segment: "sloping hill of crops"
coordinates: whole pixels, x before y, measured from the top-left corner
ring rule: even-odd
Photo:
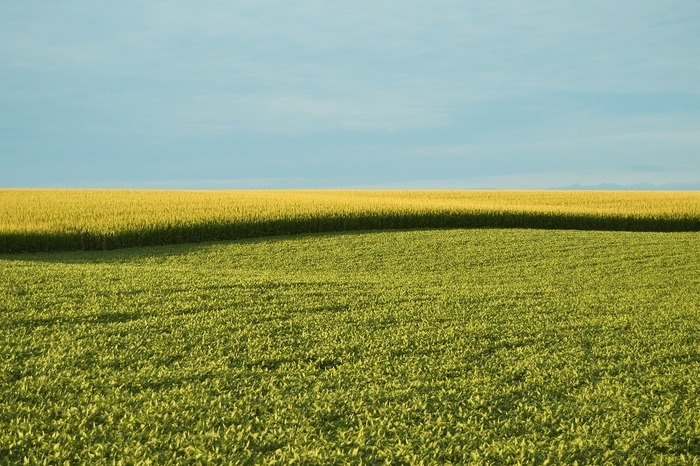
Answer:
[[[385,229],[473,227],[528,228],[635,231],[700,231],[700,192],[615,192],[529,191],[137,191],[115,190],[0,190],[0,252],[113,249],[123,247],[194,242],[330,231]]]

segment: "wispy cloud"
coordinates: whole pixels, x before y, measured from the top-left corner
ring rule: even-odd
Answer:
[[[306,2],[299,4],[274,0],[219,2],[203,4],[182,1],[122,2],[111,8],[83,0],[56,3],[4,2],[0,7],[0,159],[8,168],[0,173],[0,185],[81,182],[79,178],[108,179],[97,167],[72,176],[60,166],[122,167],[111,171],[115,183],[157,183],[157,179],[190,180],[193,172],[202,179],[267,180],[296,179],[317,185],[328,179],[340,184],[405,183],[461,179],[467,171],[482,180],[526,176],[538,183],[569,173],[597,172],[624,177],[640,166],[669,166],[677,176],[700,176],[696,153],[700,150],[700,62],[696,59],[700,44],[700,3],[693,0],[659,1],[525,2],[510,0],[501,2],[446,0],[436,4],[413,0]],[[158,167],[168,175],[158,178]]]

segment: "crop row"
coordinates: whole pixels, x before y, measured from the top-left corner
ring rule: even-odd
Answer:
[[[700,231],[700,192],[579,192],[551,191],[141,191],[111,190],[0,190],[0,253],[69,250],[93,250],[319,232],[357,230],[426,228],[531,228],[630,231]]]

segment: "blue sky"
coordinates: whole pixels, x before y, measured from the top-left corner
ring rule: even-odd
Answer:
[[[0,5],[0,187],[261,188],[549,188],[573,184],[636,183],[700,185],[700,1],[567,1],[299,1],[57,1],[2,1]]]

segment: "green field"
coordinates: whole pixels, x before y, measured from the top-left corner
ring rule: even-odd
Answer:
[[[322,464],[346,463],[461,463],[700,464],[700,233],[617,232],[528,229],[455,229],[348,233],[240,240],[235,242],[136,248],[113,251],[7,254],[0,257],[0,463],[218,463],[239,462]]]

